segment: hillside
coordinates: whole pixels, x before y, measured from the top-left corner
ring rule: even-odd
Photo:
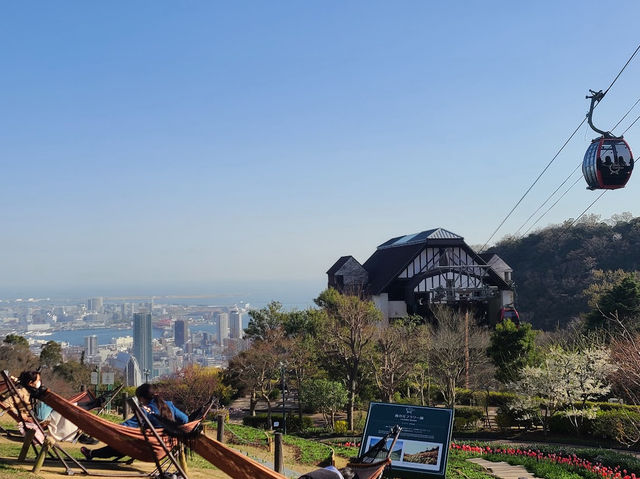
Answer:
[[[589,310],[582,291],[591,283],[593,269],[609,270],[622,269],[628,271],[640,270],[640,218],[632,218],[630,214],[623,214],[603,222],[594,215],[570,228],[568,221],[563,225],[549,227],[519,239],[508,238],[504,239],[488,251],[497,253],[514,269],[513,276],[516,285],[517,305],[523,319],[532,323],[535,328],[549,330],[561,327],[574,317]]]

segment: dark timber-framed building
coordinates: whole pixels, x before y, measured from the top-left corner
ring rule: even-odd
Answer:
[[[487,323],[497,323],[501,308],[513,305],[514,297],[511,268],[495,254],[479,255],[466,244],[463,237],[441,228],[436,228],[418,233],[392,238],[379,246],[363,265],[351,256],[343,256],[327,271],[328,285],[344,293],[362,293],[372,299],[387,321],[414,314],[429,318],[431,304],[446,304],[473,309]]]

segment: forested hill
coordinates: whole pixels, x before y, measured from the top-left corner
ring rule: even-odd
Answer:
[[[622,269],[626,271],[640,270],[640,219],[627,214],[615,215],[611,220],[603,221],[592,215],[585,221],[570,227],[568,221],[564,225],[549,227],[520,239],[506,238],[488,251],[497,254],[512,267],[517,296],[516,303],[522,318],[538,329],[552,330],[567,323],[571,319],[589,310],[583,291],[593,282],[593,271]]]

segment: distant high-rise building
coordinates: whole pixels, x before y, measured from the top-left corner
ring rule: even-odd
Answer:
[[[92,335],[84,337],[85,351],[85,355],[88,357],[92,357],[98,354],[98,341],[96,335]]]
[[[125,367],[125,380],[127,386],[134,386],[136,387],[142,384],[142,376],[140,368],[135,356],[131,356]]]
[[[217,314],[218,328],[218,341],[221,346],[225,339],[229,338],[229,314],[224,312],[220,312]]]
[[[145,380],[150,379],[153,375],[152,335],[152,322],[150,313],[134,313],[133,320],[133,354],[137,360],[141,372]]]
[[[91,311],[99,313],[103,313],[104,311],[103,299],[102,297],[98,297],[96,298],[92,298],[87,301],[87,308],[90,312]]]
[[[188,324],[186,320],[176,320],[174,327],[174,341],[175,345],[179,347],[183,347],[188,337]]]
[[[242,322],[242,314],[238,308],[232,308],[229,314],[229,319],[230,337],[236,339],[242,338],[244,334]]]

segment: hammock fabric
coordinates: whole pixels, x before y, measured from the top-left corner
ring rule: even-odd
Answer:
[[[39,393],[38,398],[78,426],[83,431],[131,457],[143,461],[151,462],[164,457],[165,453],[161,446],[154,437],[148,437],[148,443],[139,429],[117,425],[98,417],[83,409],[70,403],[60,396],[48,390]],[[189,447],[205,459],[235,479],[287,479],[278,473],[211,438],[201,433],[197,438],[188,440]],[[186,434],[192,431],[200,421],[196,420],[181,426],[181,430]],[[177,439],[164,435],[163,439],[170,449],[177,443]],[[148,444],[153,445],[153,456]],[[158,433],[162,435],[163,429],[157,429]]]
[[[192,449],[199,455],[234,479],[286,479],[286,477],[253,460],[239,452],[226,446],[218,441],[202,434],[192,443]]]
[[[361,463],[353,464],[355,463],[349,463],[348,466],[355,472],[358,479],[376,479],[380,477],[384,470],[387,465],[391,464],[391,461],[388,457],[387,459],[374,463],[365,464]]]
[[[72,403],[84,403],[89,402],[95,400],[95,395],[88,390],[86,390],[75,394],[66,400]]]
[[[38,398],[67,419],[77,425],[79,429],[112,447],[127,456],[146,462],[153,462],[157,459],[162,459],[166,454],[160,443],[152,436],[146,438],[139,429],[118,425],[103,419],[73,404],[53,392],[46,390],[38,394]],[[163,433],[162,429],[156,430],[161,436],[166,446],[171,449],[177,444],[177,440]],[[188,434],[200,421],[194,421],[181,426],[181,430]]]

